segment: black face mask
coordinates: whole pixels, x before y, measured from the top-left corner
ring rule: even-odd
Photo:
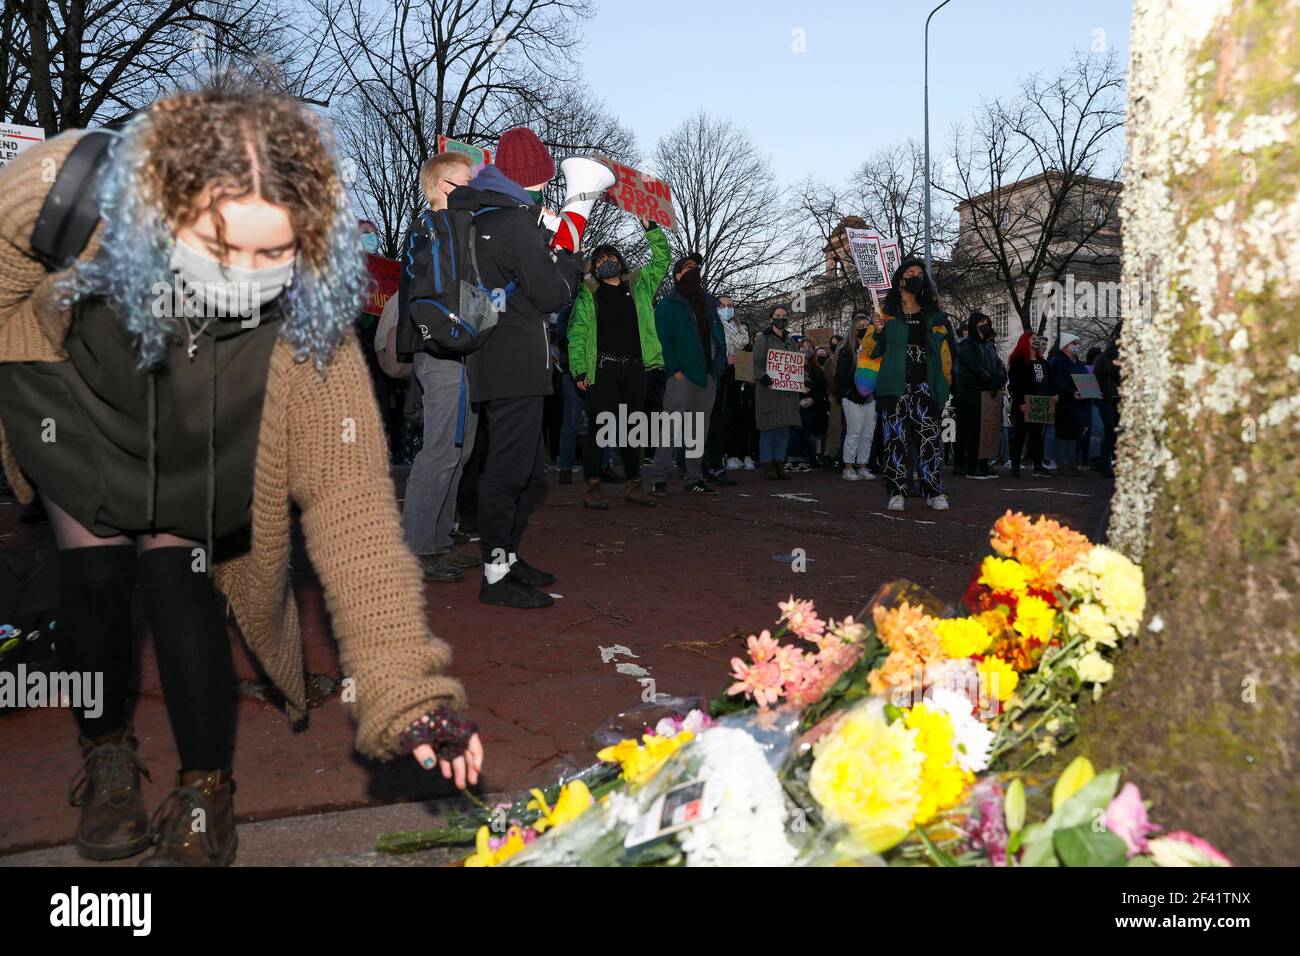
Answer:
[[[913,276],[911,277],[906,277],[901,280],[901,288],[914,296],[919,296],[925,291],[925,281],[923,276]]]
[[[993,338],[991,326],[986,325],[978,327],[978,331],[981,339],[986,341]]]
[[[867,331],[866,328],[856,329],[856,338],[860,341],[865,335]]]

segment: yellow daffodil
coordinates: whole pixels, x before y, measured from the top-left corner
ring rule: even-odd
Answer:
[[[549,828],[559,826],[582,815],[595,803],[589,790],[583,781],[575,780],[562,787],[553,809],[548,805],[543,793],[539,788],[530,791],[534,798],[528,804],[528,809],[539,809],[541,816],[531,825],[540,835]]]
[[[636,739],[628,738],[598,752],[598,759],[605,762],[616,762],[620,764],[624,778],[634,785],[643,784],[652,778],[671,755],[695,737],[691,731],[683,731],[673,736],[646,735],[642,739],[645,744],[639,744]]]
[[[481,826],[476,834],[476,852],[464,860],[464,867],[489,867],[498,865],[523,850],[526,846],[521,829],[513,826],[508,829],[505,840],[495,851],[491,847],[491,834],[488,826]]]
[[[1061,774],[1054,786],[1052,796],[1052,808],[1054,813],[1059,808],[1095,777],[1095,769],[1087,757],[1079,756],[1074,759]]]

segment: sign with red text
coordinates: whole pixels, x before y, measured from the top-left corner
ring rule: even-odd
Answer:
[[[803,392],[805,388],[804,365],[804,356],[802,352],[772,349],[768,351],[766,372],[772,383],[770,387],[775,391]]]
[[[450,138],[444,135],[439,135],[437,142],[439,152],[455,152],[464,154],[470,157],[474,164],[476,173],[485,165],[492,163],[491,150],[470,145]]]
[[[390,296],[397,295],[400,273],[400,261],[373,255],[367,255],[367,266],[371,279],[371,283],[367,293],[367,297],[361,311],[366,314],[379,316]]]
[[[615,175],[616,183],[606,191],[606,199],[628,212],[655,222],[664,228],[671,230],[676,228],[676,219],[668,184],[649,175],[605,157],[597,156],[598,160],[607,166]]]
[[[0,167],[4,167],[14,159],[20,152],[29,147],[45,141],[45,132],[43,128],[22,125],[6,124],[0,124]]]

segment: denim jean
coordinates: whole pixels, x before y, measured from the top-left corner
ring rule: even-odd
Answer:
[[[566,373],[562,376],[563,398],[562,423],[559,440],[560,444],[557,460],[558,468],[563,471],[572,469],[575,459],[578,439],[583,427],[585,405],[582,393],[577,387],[571,375]]]
[[[771,461],[784,462],[786,457],[792,428],[788,425],[783,427],[761,431],[759,439],[759,454],[761,463]]]

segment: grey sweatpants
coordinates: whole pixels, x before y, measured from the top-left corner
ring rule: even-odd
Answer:
[[[418,555],[433,554],[451,547],[450,533],[454,523],[458,488],[463,470],[473,451],[477,417],[466,396],[466,411],[462,446],[456,447],[455,439],[461,388],[462,365],[459,361],[436,358],[426,353],[416,353],[413,358],[413,377],[421,390],[423,417],[423,444],[412,465],[407,482],[402,518],[404,534],[411,551]]]
[[[678,413],[683,423],[681,432],[674,432],[671,438],[657,448],[651,473],[653,482],[667,482],[671,476],[676,449],[682,447],[684,438],[690,438],[686,443],[685,467],[688,481],[703,480],[703,450],[715,397],[715,385],[712,377],[707,377],[705,387],[695,386],[689,379],[670,376],[666,383],[663,402],[664,414]]]

